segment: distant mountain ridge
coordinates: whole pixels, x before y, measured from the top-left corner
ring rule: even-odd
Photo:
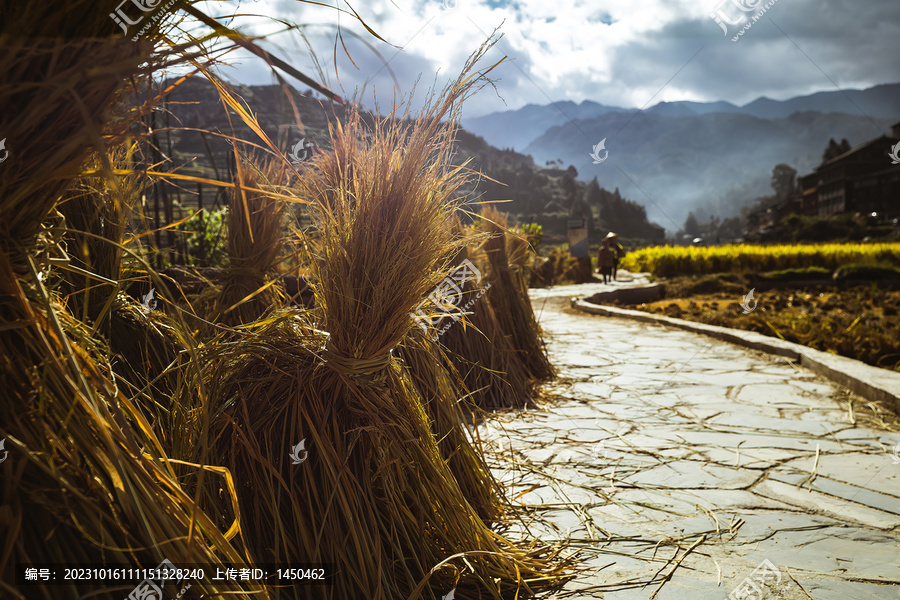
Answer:
[[[483,138],[491,145],[500,148],[510,148],[521,152],[530,143],[550,128],[575,120],[589,119],[612,112],[617,113],[625,113],[629,110],[619,107],[607,106],[586,100],[580,104],[570,101],[557,102],[550,105],[541,105],[529,104],[517,110],[492,113],[481,117],[461,119],[461,125],[467,130]]]
[[[671,234],[677,231],[690,211],[707,216],[730,217],[758,197],[772,193],[769,184],[773,167],[781,162],[792,166],[803,175],[819,164],[829,138],[846,139],[854,146],[884,134],[900,117],[900,84],[887,84],[864,90],[824,92],[782,101],[760,98],[741,107],[725,102],[662,102],[644,111],[628,110],[589,102],[527,107],[463,121],[465,128],[497,147],[512,147],[541,130],[520,152],[530,155],[538,165],[561,159],[563,165],[574,165],[582,182],[596,177],[605,189],[621,188],[623,194],[645,205],[649,218],[663,225]],[[593,145],[605,139],[610,158],[601,164],[594,164],[589,154]]]
[[[544,241],[561,244],[566,238],[566,224],[575,203],[584,199],[588,185],[575,180],[576,174],[563,169],[549,169],[536,165],[531,157],[512,151],[495,148],[480,137],[462,129],[457,132],[453,164],[466,164],[476,173],[482,173],[458,191],[459,198],[481,203],[498,203],[499,210],[512,214],[512,222],[536,222],[544,227]],[[170,167],[188,175],[227,179],[235,150],[222,136],[233,134],[237,139],[256,141],[259,137],[230,110],[208,109],[218,104],[216,89],[206,80],[195,78],[181,83],[168,97],[172,126],[161,145],[172,148]],[[331,105],[289,88],[294,104],[289,103],[280,85],[239,86],[234,90],[250,107],[261,128],[284,153],[297,144],[312,142],[320,151],[330,148],[329,125],[347,116],[347,107]],[[594,189],[595,202],[587,212],[597,219],[597,227],[615,224],[620,232],[634,237],[655,236],[659,232],[648,222],[641,206],[629,206],[630,196],[624,198],[610,190]],[[224,202],[224,192],[206,186],[206,206]],[[240,142],[236,145],[241,153],[261,155],[257,148]],[[604,215],[599,212],[603,205],[614,207],[616,215]],[[189,195],[179,196],[179,200],[192,205],[195,201]],[[364,112],[364,119],[371,124],[375,116]],[[294,119],[294,107],[300,116],[301,127]],[[481,206],[473,204],[469,209],[478,210]]]
[[[765,119],[787,118],[795,112],[813,111],[865,116],[875,119],[900,119],[900,83],[875,86],[867,89],[819,92],[780,101],[762,97],[740,107],[726,101],[706,102],[680,101],[658,103],[643,112],[673,116],[688,116],[715,113],[738,113]],[[492,113],[478,117],[462,118],[462,125],[468,130],[482,137],[493,146],[521,151],[550,128],[574,120],[590,119],[609,113],[636,113],[637,109],[612,106],[586,100],[579,104],[572,101],[563,101],[545,105],[529,104],[519,109]]]

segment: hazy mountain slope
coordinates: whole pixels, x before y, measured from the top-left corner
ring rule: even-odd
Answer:
[[[575,181],[570,173],[563,169],[546,169],[535,165],[531,157],[512,151],[495,148],[478,136],[461,129],[457,137],[455,164],[468,163],[468,167],[485,175],[459,191],[466,199],[481,202],[500,202],[500,210],[511,213],[526,221],[535,221],[544,225],[547,242],[559,243],[565,239],[567,218],[574,199],[584,199],[587,184]],[[237,138],[256,141],[256,135],[234,115],[230,121],[216,98],[216,92],[207,81],[196,78],[186,82],[170,95],[168,107],[173,131],[159,141],[163,148],[172,147],[172,163],[165,168],[176,168],[187,174],[227,178],[229,164],[233,157],[233,149],[223,137],[180,129],[177,125],[230,135],[233,124]],[[303,128],[295,124],[292,108],[278,85],[240,87],[236,91],[247,103],[270,138],[287,153],[302,140],[314,142],[321,150],[329,147],[328,122],[343,118],[346,109],[306,97],[291,90]],[[644,214],[633,213],[623,225],[626,229],[641,232],[650,230]],[[207,187],[205,191],[207,208],[220,191]],[[260,154],[259,149],[239,143],[240,152]],[[194,206],[195,200],[185,193],[178,201]]]
[[[546,160],[562,158],[564,164],[574,164],[582,181],[597,176],[600,184],[607,189],[620,188],[624,194],[646,204],[649,217],[672,231],[682,224],[688,212],[698,207],[706,207],[719,217],[726,217],[737,213],[741,205],[749,203],[757,196],[770,193],[769,178],[775,164],[788,163],[803,174],[818,165],[829,138],[847,138],[853,146],[882,134],[867,117],[811,112],[797,113],[786,118],[764,119],[740,113],[711,113],[703,115],[675,116],[645,111],[637,114],[608,114],[551,128],[524,150],[539,164]],[[605,138],[609,159],[596,166],[589,155],[592,145]],[[895,119],[881,119],[879,124],[885,131]]]
[[[499,148],[510,148],[520,151],[551,127],[579,119],[587,119],[611,112],[625,112],[626,109],[604,105],[589,101],[578,104],[571,101],[563,101],[548,105],[539,105],[529,104],[516,110],[492,113],[483,117],[463,118],[461,123],[464,128],[482,137],[490,144]]]
[[[876,119],[892,119],[895,123],[900,117],[900,84],[886,84],[863,90],[851,90],[822,92],[778,102],[767,98],[760,98],[742,107],[742,112],[762,118],[784,118],[796,112],[813,110],[825,113],[842,113],[860,116],[866,116]]]

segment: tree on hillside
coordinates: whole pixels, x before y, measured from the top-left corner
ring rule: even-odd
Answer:
[[[561,184],[570,202],[574,202],[576,197],[577,189],[576,181],[577,171],[574,166],[570,165],[562,178]]]
[[[793,195],[796,188],[795,181],[797,170],[788,165],[783,163],[775,166],[773,170],[771,181],[771,186],[775,192],[776,202],[781,203],[786,202]]]
[[[724,219],[716,230],[716,237],[722,240],[733,240],[742,237],[745,227],[744,220],[739,216],[735,216]]]
[[[603,196],[602,191],[595,176],[587,185],[586,196],[586,201],[592,210],[596,207],[598,216],[599,215]]]
[[[587,191],[579,197],[576,197],[572,202],[570,206],[569,217],[571,219],[585,219],[587,228],[590,233],[594,230],[594,225],[593,212],[590,205],[587,200]]]
[[[823,154],[823,161],[829,160],[850,151],[852,148],[849,142],[846,138],[842,139],[840,143],[838,143],[831,137]]]

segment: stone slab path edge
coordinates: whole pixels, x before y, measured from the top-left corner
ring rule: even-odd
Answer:
[[[588,313],[630,319],[667,325],[702,334],[764,352],[787,357],[863,397],[875,401],[882,401],[891,405],[896,412],[900,413],[900,373],[871,366],[857,360],[809,348],[800,344],[789,342],[752,332],[705,324],[633,310],[594,304],[581,299],[573,299],[572,307]]]

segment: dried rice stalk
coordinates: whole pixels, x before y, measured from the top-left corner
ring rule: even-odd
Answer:
[[[214,305],[212,320],[233,326],[249,323],[261,317],[272,308],[283,305],[286,299],[283,288],[274,276],[274,269],[281,258],[284,242],[283,228],[286,206],[284,200],[266,193],[276,189],[282,190],[288,178],[288,172],[282,164],[273,161],[256,170],[247,164],[239,175],[240,189],[232,191],[228,215],[228,232],[227,239],[229,263],[222,286]]]
[[[458,371],[462,374],[466,387],[472,391],[471,398],[474,405],[483,410],[525,407],[531,399],[529,376],[515,350],[510,337],[504,333],[489,298],[489,289],[462,322],[455,324],[440,336],[440,342],[448,349],[450,358]],[[453,263],[460,264],[470,256],[468,249],[462,248]],[[470,297],[477,292],[473,282],[467,281],[464,285],[465,296]]]
[[[448,165],[459,104],[474,84],[473,64],[488,49],[485,45],[467,64],[461,76],[412,123],[390,118],[377,123],[367,139],[359,112],[331,130],[333,153],[321,153],[303,168],[301,196],[317,207],[318,242],[313,269],[317,301],[327,333],[316,330],[309,313],[280,312],[248,329],[251,333],[227,345],[211,345],[203,362],[212,390],[215,430],[222,432],[214,446],[239,481],[249,543],[257,560],[286,561],[298,558],[335,564],[342,573],[332,588],[309,588],[302,598],[439,598],[455,586],[462,593],[500,599],[506,593],[530,594],[535,586],[560,580],[561,569],[547,550],[513,544],[490,530],[471,506],[441,454],[419,392],[392,353],[414,325],[409,313],[446,271],[446,257],[454,246],[449,231],[453,192],[465,181],[464,169]],[[304,439],[309,458],[297,466],[289,460],[288,451]],[[431,575],[431,568],[462,551],[475,572],[467,575],[460,558]]]
[[[437,441],[441,456],[448,465],[464,495],[482,520],[488,523],[495,521],[502,513],[502,506],[505,502],[502,490],[485,463],[480,448],[469,429],[467,422],[475,420],[475,416],[466,406],[469,395],[461,378],[447,355],[420,328],[414,328],[404,341],[398,353],[422,401],[432,426],[432,431]]]
[[[156,566],[164,555],[177,564],[199,562],[213,565],[247,560],[238,547],[240,529],[233,501],[212,514],[199,510],[184,490],[143,413],[117,388],[102,344],[52,296],[45,283],[52,266],[66,259],[61,247],[63,221],[54,208],[92,154],[105,156],[104,141],[114,145],[127,130],[130,120],[109,120],[122,81],[141,76],[148,46],[103,38],[117,27],[109,18],[109,6],[76,0],[64,9],[50,3],[2,4],[0,18],[0,124],[9,152],[0,183],[0,382],[7,401],[0,403],[0,437],[6,440],[7,459],[0,467],[0,494],[8,508],[2,515],[5,549],[0,555],[0,597],[18,598],[76,598],[111,586],[93,584],[77,590],[73,585],[18,588],[13,568],[17,563],[54,562],[121,563],[146,567]],[[211,594],[233,591],[263,591],[250,582],[223,583],[195,582],[195,589]],[[117,269],[113,252],[96,264],[102,269]],[[82,298],[82,315],[92,313],[88,294],[75,290]]]
[[[505,235],[507,218],[492,207],[486,207],[482,212],[481,228],[491,236],[481,246],[487,258],[488,279],[492,287],[486,296],[493,306],[503,332],[510,337],[512,344],[519,356],[530,379],[543,380],[553,376],[554,371],[546,354],[539,327],[536,321],[527,292],[527,284],[521,269],[511,269],[506,250]]]

